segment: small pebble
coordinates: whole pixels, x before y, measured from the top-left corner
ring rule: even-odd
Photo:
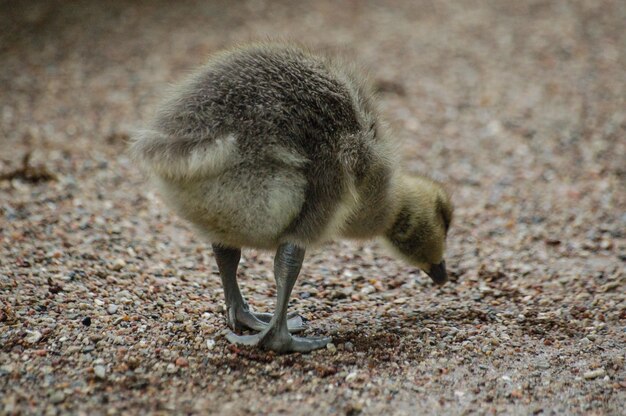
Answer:
[[[96,365],[94,368],[94,373],[96,377],[100,379],[104,379],[106,375],[106,370],[104,366],[100,365]]]
[[[605,376],[605,372],[604,368],[597,368],[599,369],[592,370],[584,373],[583,375],[584,379],[589,380],[595,379],[596,378]]]
[[[166,372],[172,374],[177,372],[178,371],[178,367],[173,363],[169,363],[166,368]]]
[[[90,326],[92,322],[90,317],[88,316],[84,318],[83,317],[82,321],[81,321],[83,325],[88,327]]]
[[[30,344],[34,344],[40,341],[42,337],[42,333],[36,330],[32,331],[26,331],[28,335],[27,335],[24,340],[28,343]]]
[[[376,291],[375,287],[371,285],[367,285],[360,290],[361,293],[367,295],[375,292]]]
[[[327,350],[328,350],[332,353],[336,353],[337,349],[335,345],[336,344],[330,343],[329,342],[326,346]]]
[[[50,397],[50,402],[54,404],[58,404],[64,401],[65,399],[65,394],[61,391],[55,391]]]
[[[109,266],[110,269],[114,271],[119,271],[125,267],[126,266],[126,262],[122,259],[116,259],[114,263]]]
[[[116,313],[118,309],[118,306],[114,304],[110,304],[107,309],[107,313],[111,315],[112,315]]]

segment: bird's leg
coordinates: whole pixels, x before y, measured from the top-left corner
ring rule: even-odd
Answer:
[[[259,313],[255,313],[250,310],[249,306],[241,294],[237,281],[236,275],[241,253],[240,249],[229,248],[220,245],[214,244],[213,249],[218,267],[224,291],[227,309],[227,321],[229,326],[234,330],[241,327],[258,331],[261,331],[268,327],[268,322],[272,319],[272,314]],[[295,315],[289,317],[288,322],[289,331],[294,332],[304,331],[305,327],[301,317]]]
[[[277,299],[275,312],[267,328],[255,335],[239,336],[231,332],[227,335],[227,339],[233,343],[247,345],[258,346],[278,352],[307,352],[324,347],[332,340],[327,337],[305,338],[293,336],[289,333],[287,311],[289,298],[301,268],[305,250],[291,243],[284,243],[278,249],[274,261],[274,270],[277,287]]]

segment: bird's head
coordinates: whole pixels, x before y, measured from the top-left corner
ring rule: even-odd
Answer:
[[[411,264],[418,267],[431,277],[436,284],[443,284],[448,280],[445,264],[444,256],[447,234],[453,217],[453,206],[449,195],[438,182],[422,177],[407,177],[402,178],[399,190],[399,208],[390,228],[386,233],[385,238],[394,252]]]

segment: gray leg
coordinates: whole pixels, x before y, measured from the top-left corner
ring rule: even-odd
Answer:
[[[241,293],[237,282],[236,275],[241,253],[240,249],[229,248],[214,244],[213,249],[220,274],[226,300],[228,325],[235,330],[240,327],[254,330],[261,331],[268,327],[268,323],[271,319],[272,315],[252,312]],[[302,318],[297,316],[289,316],[288,327],[291,332],[299,332],[305,329]]]
[[[275,312],[267,328],[255,335],[241,336],[229,332],[227,339],[232,343],[255,346],[257,345],[277,352],[307,352],[324,347],[332,340],[327,337],[305,338],[293,336],[289,334],[287,311],[289,298],[301,268],[305,250],[293,244],[285,243],[278,248],[274,262],[274,270],[277,287],[277,300]]]

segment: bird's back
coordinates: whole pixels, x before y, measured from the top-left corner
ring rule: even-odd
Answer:
[[[182,215],[205,228],[224,228],[218,217],[205,225],[207,212],[227,211],[233,213],[248,200],[255,201],[255,210],[230,218],[230,224],[245,224],[241,220],[273,223],[276,234],[271,246],[282,237],[305,244],[317,241],[326,234],[336,234],[339,228],[357,208],[359,181],[365,180],[370,166],[385,164],[385,146],[376,135],[375,115],[370,103],[366,84],[346,67],[331,59],[314,55],[295,46],[257,44],[218,54],[180,86],[161,107],[151,127],[140,134],[134,145],[134,153],[165,181],[171,201]],[[244,190],[236,200],[228,201],[221,211],[219,203],[234,190]],[[263,239],[269,239],[267,229],[255,240],[258,247]],[[195,202],[209,193],[214,200],[201,204]],[[265,216],[275,216],[271,222]]]
[[[218,55],[188,81],[160,111],[156,124],[157,129],[174,138],[193,138],[199,140],[212,140],[230,134],[236,135],[241,150],[260,150],[263,146],[275,144],[286,145],[305,154],[316,151],[320,145],[328,145],[343,135],[358,132],[367,122],[355,106],[357,92],[348,79],[332,61],[311,55],[303,50],[289,46],[253,45]]]

